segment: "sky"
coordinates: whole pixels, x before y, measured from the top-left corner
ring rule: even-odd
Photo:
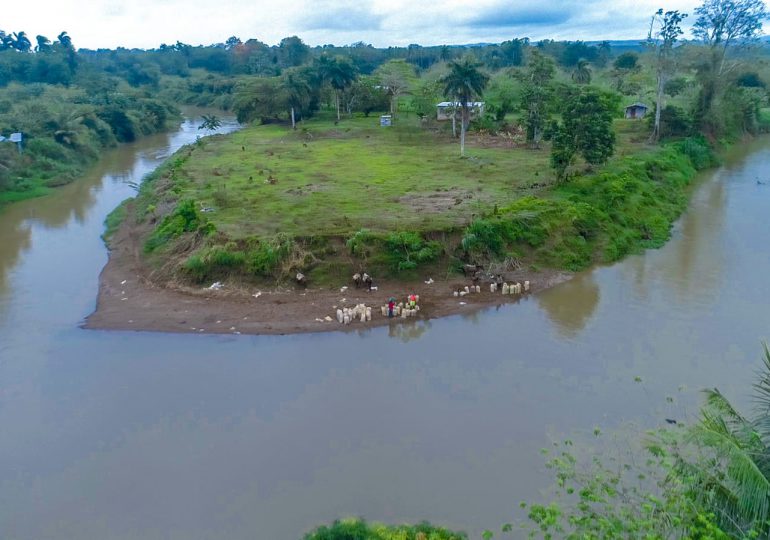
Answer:
[[[24,30],[31,37],[41,34],[52,39],[65,29],[79,48],[151,48],[180,41],[193,45],[219,43],[234,35],[245,41],[253,37],[269,44],[277,44],[283,37],[297,35],[310,45],[336,44],[343,45],[362,41],[378,47],[403,46],[413,43],[427,45],[499,42],[517,37],[565,40],[641,39],[646,36],[650,16],[660,7],[692,13],[702,0],[494,0],[218,0],[39,0],[32,2],[21,0],[5,0],[0,13],[0,29],[9,32]]]

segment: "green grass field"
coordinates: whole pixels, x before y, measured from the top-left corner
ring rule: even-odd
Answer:
[[[547,150],[499,147],[491,140],[485,145],[469,145],[465,158],[459,158],[459,143],[443,130],[438,133],[418,127],[413,117],[402,120],[400,125],[389,128],[378,127],[378,117],[344,119],[337,127],[331,121],[317,120],[308,122],[294,132],[285,125],[250,126],[235,134],[208,139],[178,171],[181,199],[190,198],[214,210],[206,215],[219,230],[233,238],[255,235],[261,236],[284,232],[299,236],[348,234],[362,228],[378,231],[396,230],[433,231],[466,224],[476,215],[525,195],[538,192],[553,180]],[[619,156],[635,149],[631,141],[642,127],[640,123],[619,121]]]
[[[465,262],[485,263],[502,259],[524,261],[532,267],[580,270],[595,262],[611,262],[641,249],[660,246],[669,236],[671,225],[685,207],[687,187],[697,170],[714,164],[714,155],[704,140],[687,139],[658,146],[648,146],[646,122],[616,120],[617,153],[602,167],[589,168],[578,162],[569,181],[557,184],[550,166],[547,144],[541,151],[511,146],[505,139],[472,134],[463,159],[448,126],[426,128],[406,119],[393,128],[379,128],[377,118],[358,117],[338,123],[317,118],[294,131],[284,125],[249,126],[234,134],[203,140],[182,150],[142,186],[136,207],[137,221],[153,226],[145,238],[144,251],[157,269],[199,282],[237,276],[247,279],[285,280],[299,270],[309,274],[314,283],[330,283],[362,266],[381,275],[415,278],[427,266],[454,272]]]

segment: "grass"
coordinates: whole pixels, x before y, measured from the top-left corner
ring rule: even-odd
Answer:
[[[232,238],[288,232],[298,236],[346,234],[362,228],[378,231],[406,230],[424,232],[465,225],[474,214],[481,214],[496,204],[504,204],[527,193],[538,192],[551,178],[548,151],[504,148],[469,148],[465,158],[460,158],[456,141],[444,135],[427,132],[410,122],[390,129],[377,127],[377,117],[345,119],[338,127],[330,121],[311,121],[295,132],[280,125],[252,126],[232,135],[208,140],[179,171],[179,197],[199,201],[202,206],[215,210],[208,216],[217,229]],[[621,154],[633,145],[630,141],[637,125],[623,125]]]
[[[151,260],[196,282],[233,276],[262,279],[285,279],[297,271],[307,272],[316,284],[337,281],[353,267],[416,279],[421,271],[459,268],[463,261],[485,263],[492,260],[513,259],[537,266],[578,270],[596,262],[609,262],[645,248],[660,246],[668,237],[671,225],[687,204],[686,188],[697,169],[712,165],[712,153],[704,141],[692,140],[660,146],[648,146],[645,123],[618,119],[615,126],[618,140],[616,155],[604,166],[592,169],[578,163],[573,180],[558,185],[550,169],[548,151],[508,147],[499,139],[471,137],[466,157],[460,159],[457,141],[448,134],[448,127],[427,130],[408,118],[392,128],[379,128],[376,118],[358,117],[335,124],[330,120],[315,120],[294,131],[283,125],[251,126],[229,136],[215,137],[187,147],[143,185],[137,206],[140,218],[150,207],[157,222],[144,247]],[[168,266],[169,256],[178,261]]]
[[[434,136],[410,125],[390,129],[377,127],[377,118],[354,118],[335,126],[330,122],[308,122],[303,129],[292,132],[283,126],[252,126],[232,135],[208,141],[178,173],[188,181],[182,185],[180,196],[192,198],[215,210],[209,217],[219,230],[231,236],[264,235],[287,232],[298,235],[336,235],[363,228],[381,231],[401,229],[427,231],[463,224],[473,212],[481,212],[497,201],[510,199],[549,171],[547,152],[528,152],[499,149],[472,149],[464,160],[459,157],[457,144],[441,136]]]
[[[105,224],[105,230],[101,238],[106,242],[115,234],[127,215],[127,207],[131,200],[132,199],[126,199],[117,206],[105,219],[104,226]]]

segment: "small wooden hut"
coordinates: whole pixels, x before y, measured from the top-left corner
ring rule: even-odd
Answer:
[[[644,118],[648,111],[649,107],[642,103],[638,102],[625,107],[625,119],[639,119]]]

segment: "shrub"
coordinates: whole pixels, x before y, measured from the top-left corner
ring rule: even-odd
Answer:
[[[467,533],[454,531],[423,522],[416,525],[406,525],[390,526],[379,523],[369,523],[362,519],[350,518],[336,521],[329,526],[321,526],[304,536],[304,540],[467,540]]]
[[[151,252],[167,242],[172,238],[178,237],[184,233],[199,230],[204,234],[208,234],[212,232],[213,226],[200,216],[195,204],[192,200],[186,200],[179,203],[174,211],[165,217],[155,229],[146,242],[144,248],[146,252]]]
[[[295,246],[294,240],[286,234],[280,234],[273,238],[258,241],[257,246],[246,254],[246,259],[248,270],[251,273],[258,276],[269,277],[275,276],[281,269],[282,265],[287,261],[294,250]]]
[[[438,242],[426,242],[418,233],[412,232],[396,232],[388,235],[385,241],[385,245],[392,269],[396,271],[402,271],[415,269],[419,264],[435,260],[440,256],[443,251],[443,246]]]
[[[197,282],[201,282],[207,279],[213,279],[230,273],[243,271],[246,261],[246,253],[238,249],[234,243],[229,243],[224,246],[213,246],[192,255],[182,264],[182,271]]]
[[[346,245],[350,251],[351,254],[364,259],[370,255],[374,246],[381,238],[381,236],[374,233],[367,229],[361,229],[355,233],[346,241]]]
[[[693,118],[683,108],[673,105],[667,105],[661,111],[661,137],[679,137],[691,135],[693,132]],[[654,115],[649,115],[650,120],[654,122]]]
[[[691,137],[677,144],[677,149],[683,154],[688,157],[693,166],[697,170],[701,170],[715,165],[719,162],[713,151],[703,137]]]

